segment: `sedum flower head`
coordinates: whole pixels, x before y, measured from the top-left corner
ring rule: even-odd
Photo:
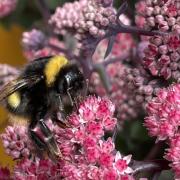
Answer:
[[[111,138],[104,139],[105,132],[113,130],[116,125],[117,119],[113,117],[113,115],[115,108],[113,104],[107,99],[103,99],[91,96],[79,104],[78,112],[75,112],[69,116],[67,120],[71,126],[71,128],[62,129],[56,125],[51,120],[45,121],[54,134],[55,137],[63,157],[55,163],[46,158],[40,160],[36,154],[34,154],[34,158],[30,159],[26,156],[17,164],[14,170],[14,177],[21,180],[27,177],[49,179],[47,178],[58,179],[62,178],[67,179],[95,179],[114,180],[122,178],[133,179],[131,175],[133,171],[130,167],[129,164],[131,160],[131,156],[123,156],[115,149],[115,145]],[[2,135],[2,139],[6,137],[5,148],[9,148],[9,144],[12,139],[8,139],[10,130],[15,130],[15,125],[7,128],[6,132]],[[22,134],[21,137],[18,133],[25,134],[21,131],[16,129],[16,133],[19,137],[22,143],[27,142],[25,138],[22,139]],[[18,151],[22,151],[16,146],[12,147]],[[29,146],[29,151],[30,153],[34,152]],[[14,142],[17,142],[15,138]]]
[[[29,50],[34,50],[36,51],[42,48],[44,45],[46,39],[45,34],[41,31],[36,29],[32,29],[32,30],[28,32],[24,32],[22,36],[22,44],[24,49]]]
[[[106,0],[108,1],[102,0],[81,0],[71,3],[65,3],[63,7],[57,7],[56,11],[55,12],[51,17],[49,21],[50,25],[52,25],[54,28],[55,33],[64,35],[68,33],[72,33],[77,41],[77,48],[78,50],[82,48],[85,49],[93,48],[89,46],[93,42],[95,42],[96,38],[99,38],[104,36],[106,31],[110,25],[114,24],[116,20],[116,12],[114,8],[112,6],[112,0]]]
[[[157,94],[157,97],[153,98],[153,100],[148,103],[147,108],[148,115],[145,120],[145,125],[148,129],[151,136],[156,136],[158,141],[159,140],[167,140],[168,143],[170,147],[167,150],[165,157],[165,158],[173,163],[170,164],[175,173],[177,179],[180,178],[180,163],[179,165],[180,159],[180,133],[179,129],[180,125],[180,84],[174,84],[169,87],[170,88],[160,90]]]
[[[180,116],[180,84],[175,84],[170,86],[170,87],[166,89],[162,89],[157,93],[157,97],[153,98],[152,101],[149,102],[147,106],[148,117],[146,117],[145,121],[145,125],[149,130],[150,134],[153,136],[157,136],[159,140],[163,140],[168,139],[172,137],[177,133],[178,133],[178,128],[180,125],[180,120],[179,122]]]
[[[180,78],[179,68],[178,64],[180,59],[180,26],[179,21],[180,23],[179,4],[179,0],[169,0],[165,1],[161,0],[158,1],[148,0],[137,4],[137,10],[144,20],[143,24],[138,21],[139,25],[140,24],[151,30],[159,30],[164,32],[168,32],[168,34],[164,36],[155,36],[149,39],[150,43],[145,51],[145,55],[143,63],[146,68],[150,71],[152,75],[157,76],[161,76],[166,80],[171,78],[179,82]]]
[[[17,126],[13,125],[15,126],[9,126],[5,129],[5,133],[1,134],[1,137],[3,145],[5,148],[7,154],[11,156],[15,159],[24,158],[22,157],[28,158],[31,154],[33,152],[32,143],[29,139],[28,134],[27,127],[25,126]]]
[[[58,52],[58,48],[64,48],[64,43],[56,38],[54,37],[46,37],[44,33],[41,31],[36,29],[32,29],[32,30],[28,32],[24,32],[22,36],[22,42],[23,52],[26,58],[30,61],[34,60],[35,59],[43,57],[56,55],[58,54],[62,55],[63,53],[59,51]],[[50,46],[56,46],[56,49],[55,49]]]

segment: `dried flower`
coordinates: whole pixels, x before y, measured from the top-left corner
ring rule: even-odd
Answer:
[[[1,0],[0,3],[0,18],[1,18],[8,15],[13,11],[15,10],[17,4],[17,0]]]

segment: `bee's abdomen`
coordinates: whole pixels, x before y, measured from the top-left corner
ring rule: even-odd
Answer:
[[[14,113],[18,115],[20,115],[27,116],[28,102],[29,104],[28,98],[19,91],[17,91],[15,92],[9,96],[7,98],[7,105],[6,105],[8,110],[12,113]]]
[[[13,109],[17,109],[21,102],[21,97],[19,92],[17,92],[19,91],[15,92],[9,96],[8,95],[7,102],[8,106],[12,108]]]

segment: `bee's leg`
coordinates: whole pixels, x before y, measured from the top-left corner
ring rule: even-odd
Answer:
[[[58,112],[55,112],[53,113],[51,119],[52,117],[53,122],[57,122],[55,123],[60,127],[64,129],[65,128],[70,128],[71,127],[69,123],[67,121],[63,120],[60,120],[62,119],[58,117]],[[60,116],[61,116],[61,115],[60,114]]]
[[[43,118],[38,121],[35,121],[31,123],[29,127],[29,131],[31,138],[35,144],[36,144],[38,149],[42,151],[42,150],[46,150],[51,156],[54,160],[57,157],[61,157],[61,154],[58,146],[54,138],[53,134],[44,122]]]
[[[62,99],[60,95],[58,95],[58,100],[59,104],[58,102],[59,106],[59,110],[61,114],[61,118],[64,120],[65,120],[64,107],[64,105]]]
[[[61,112],[60,113],[58,112],[54,112],[52,115],[53,122],[54,120],[58,125],[59,126],[62,128],[67,128],[71,126],[66,122],[66,120],[64,112],[64,107],[61,96],[59,94],[58,96],[59,104],[58,102],[59,106],[59,109],[57,109]]]
[[[40,136],[40,134],[38,134],[38,128],[35,126],[37,126],[37,122],[32,122],[29,127],[29,133],[31,138],[37,147],[39,151],[40,150],[41,151],[46,149],[46,144],[45,143]]]
[[[55,139],[52,132],[51,131],[45,123],[43,119],[40,119],[39,121],[39,125],[42,132],[45,137],[44,136],[44,140],[45,144],[47,144],[49,152],[50,152],[50,154],[56,157],[60,157],[62,156],[60,152],[59,148]]]
[[[74,101],[73,100],[70,92],[71,88],[68,88],[67,90],[67,94],[69,98],[71,105],[72,107],[74,105]]]
[[[70,88],[68,89],[67,90],[67,94],[70,100],[71,104],[71,106],[75,107],[75,108],[78,113],[78,108],[77,101],[74,99],[72,97],[70,92],[71,88]]]

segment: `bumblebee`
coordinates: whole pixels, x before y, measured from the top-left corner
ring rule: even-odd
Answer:
[[[0,101],[4,100],[7,108],[9,111],[12,117],[18,121],[28,121],[29,127],[29,134],[32,140],[35,144],[39,150],[46,150],[51,156],[56,157],[61,157],[61,154],[54,137],[53,134],[48,127],[45,122],[46,117],[49,113],[52,120],[57,122],[61,127],[68,127],[68,124],[64,121],[57,119],[57,112],[61,111],[63,115],[64,106],[63,105],[63,96],[68,96],[73,104],[74,98],[78,96],[79,92],[84,88],[85,82],[84,76],[75,64],[71,64],[64,56],[55,56],[53,57],[46,57],[37,59],[33,61],[24,68],[18,78],[12,81],[6,85],[0,92]],[[40,133],[36,130],[40,130]]]

